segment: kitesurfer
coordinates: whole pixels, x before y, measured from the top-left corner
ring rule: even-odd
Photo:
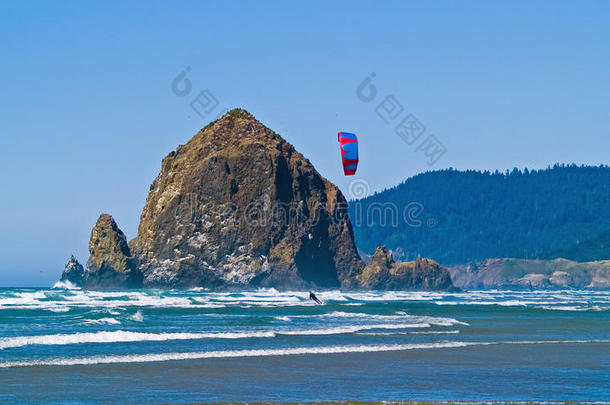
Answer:
[[[312,292],[309,293],[309,298],[318,304],[323,304],[321,300],[317,298],[317,296]]]

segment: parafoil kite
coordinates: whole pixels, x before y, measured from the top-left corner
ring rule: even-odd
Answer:
[[[358,156],[358,141],[356,135],[351,133],[343,132],[338,132],[338,139],[340,146],[343,166],[345,175],[353,175],[356,173],[357,167],[359,161]]]

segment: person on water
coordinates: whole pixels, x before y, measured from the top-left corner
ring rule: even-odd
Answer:
[[[309,293],[309,298],[318,304],[323,304],[321,300],[312,292]]]

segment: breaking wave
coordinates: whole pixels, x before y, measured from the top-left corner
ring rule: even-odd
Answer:
[[[446,342],[442,343],[369,346],[365,345],[351,346],[335,346],[307,347],[276,349],[240,350],[197,352],[148,354],[134,355],[98,356],[74,358],[64,358],[36,361],[17,361],[0,363],[0,368],[37,366],[58,366],[104,364],[119,363],[162,362],[162,361],[183,360],[214,358],[256,357],[315,354],[358,353],[392,351],[397,351],[413,349],[442,348],[462,347],[468,344],[461,342]]]
[[[44,360],[17,361],[0,362],[0,368],[28,367],[33,366],[61,366],[107,364],[156,362],[218,358],[232,358],[255,357],[299,355],[382,352],[430,349],[457,348],[472,346],[483,346],[509,344],[519,345],[540,344],[575,344],[598,343],[610,343],[610,340],[543,340],[539,341],[508,341],[486,342],[465,342],[461,341],[414,344],[375,345],[356,345],[334,346],[304,347],[273,349],[241,350],[228,350],[193,352],[158,353],[154,354],[114,355],[82,357],[59,358]]]
[[[411,335],[431,335],[454,334],[458,334],[461,332],[458,330],[450,330],[446,331],[421,331],[399,332],[364,332],[358,333],[359,335],[376,336],[383,336],[402,335],[406,334]]]
[[[75,285],[66,279],[65,281],[59,281],[54,284],[52,288],[53,289],[61,289],[76,290],[80,290],[81,288]]]
[[[84,324],[91,325],[99,325],[104,324],[113,325],[117,325],[121,323],[120,321],[114,318],[107,317],[107,318],[94,319],[86,320],[85,319]]]
[[[274,332],[269,331],[236,333],[229,332],[223,333],[152,333],[125,331],[120,330],[118,331],[106,331],[86,333],[62,334],[31,336],[23,336],[0,339],[0,350],[4,349],[35,345],[65,345],[89,343],[111,343],[132,342],[155,341],[182,340],[188,340],[212,338],[221,339],[258,338],[277,336]]]
[[[59,282],[54,285],[53,289],[43,290],[24,289],[6,293],[0,292],[0,309],[40,309],[58,312],[76,308],[103,307],[107,308],[128,306],[158,308],[222,308],[232,306],[238,306],[243,308],[256,307],[281,307],[302,306],[309,307],[317,305],[308,299],[308,292],[300,291],[278,291],[274,289],[264,289],[253,291],[229,292],[211,292],[204,289],[193,289],[186,291],[168,291],[150,290],[128,291],[91,291],[76,289],[67,282]],[[361,306],[365,303],[390,302],[425,302],[438,305],[496,305],[506,307],[514,306],[564,310],[605,310],[610,307],[610,297],[606,294],[593,291],[574,291],[570,290],[553,292],[543,291],[474,291],[457,293],[396,291],[380,292],[375,291],[363,292],[346,292],[334,290],[318,292],[318,296],[326,303],[347,306]],[[401,311],[397,311],[394,315],[401,315]],[[333,316],[341,316],[337,312]]]
[[[366,330],[395,330],[417,328],[426,328],[432,326],[427,323],[413,323],[411,324],[379,324],[344,326],[295,330],[276,330],[244,332],[181,333],[156,333],[125,331],[121,330],[93,332],[89,333],[59,334],[32,336],[22,336],[6,338],[0,338],[0,350],[33,345],[65,345],[89,343],[109,343],[176,340],[262,338],[271,338],[279,335],[294,336],[331,335],[350,334]],[[87,322],[95,322],[99,323],[106,322],[111,319],[116,322],[113,318],[101,318],[103,319]]]

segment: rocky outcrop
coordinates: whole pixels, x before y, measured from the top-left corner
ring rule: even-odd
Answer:
[[[356,277],[364,267],[354,244],[352,227],[347,214],[347,203],[339,189],[319,174],[308,160],[277,134],[264,126],[246,111],[238,109],[231,111],[199,132],[187,143],[163,159],[160,174],[152,184],[141,217],[137,238],[130,243],[139,259],[146,286],[163,287],[187,287],[254,286],[287,288],[336,287],[352,288],[357,286]]]
[[[142,276],[137,266],[136,261],[132,256],[125,236],[111,216],[107,214],[101,214],[92,230],[89,245],[90,256],[87,265],[84,281],[81,285],[91,289],[106,289],[139,288],[142,284]]]
[[[384,247],[378,247],[375,252],[370,262],[357,278],[362,288],[372,289],[395,290],[451,290],[454,288],[448,270],[441,266],[433,260],[426,259],[418,256],[416,261],[408,262],[395,262],[392,253]]]
[[[76,284],[87,288],[102,289],[143,287],[176,288],[202,287],[213,288],[245,288],[268,287],[297,289],[316,288],[443,289],[452,287],[447,271],[433,261],[419,258],[416,262],[395,263],[391,256],[385,262],[385,248],[371,258],[373,262],[366,267],[355,246],[352,227],[347,212],[347,202],[339,189],[319,174],[310,162],[291,145],[244,110],[236,109],[202,129],[189,141],[163,159],[160,172],[151,186],[141,217],[137,237],[128,243],[110,214],[101,215],[92,231],[89,247],[90,257],[83,275],[75,268],[65,273]]]
[[[544,260],[534,260],[507,258],[495,258],[476,262],[466,265],[454,266],[449,268],[454,284],[458,287],[468,289],[487,289],[491,288],[504,289],[527,289],[606,288],[610,287],[610,261],[582,262],[576,262],[564,259]]]
[[[61,277],[60,282],[68,282],[75,286],[80,286],[84,285],[86,277],[85,270],[84,268],[78,261],[74,256],[71,256],[66,265]]]

